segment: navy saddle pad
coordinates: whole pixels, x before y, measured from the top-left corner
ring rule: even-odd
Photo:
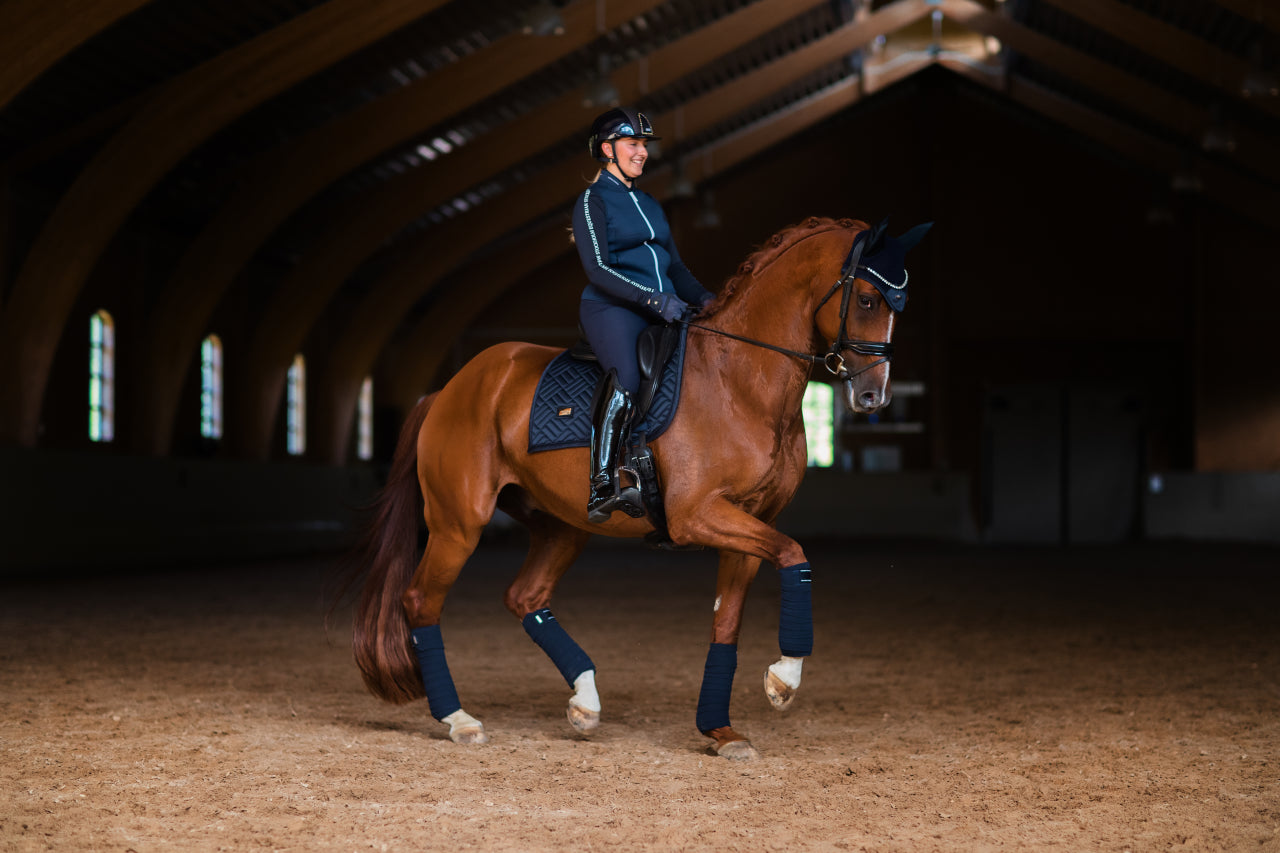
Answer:
[[[529,452],[589,446],[591,430],[591,402],[602,372],[597,362],[573,359],[567,351],[554,358],[544,371],[536,389],[531,410],[529,432]],[[683,328],[677,347],[664,369],[661,384],[655,393],[651,406],[642,423],[632,429],[632,434],[644,433],[647,441],[655,439],[667,429],[675,413],[679,399],[687,337],[687,328]]]

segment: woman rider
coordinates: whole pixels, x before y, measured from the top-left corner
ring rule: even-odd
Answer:
[[[645,515],[637,488],[619,489],[617,465],[622,436],[631,416],[640,381],[636,351],[637,338],[646,326],[661,321],[669,323],[682,316],[690,305],[700,308],[713,298],[684,265],[673,243],[670,228],[662,209],[653,197],[634,188],[648,157],[647,143],[658,138],[645,114],[626,107],[606,111],[594,120],[589,141],[590,154],[604,165],[594,181],[579,197],[572,214],[574,239],[588,279],[580,304],[580,324],[606,375],[597,393],[593,417],[588,518],[593,523],[605,523],[614,511],[621,510],[634,517]]]

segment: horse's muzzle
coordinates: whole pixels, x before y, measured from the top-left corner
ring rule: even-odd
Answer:
[[[845,398],[849,409],[855,413],[864,414],[870,414],[888,405],[892,398],[891,392],[886,389],[882,392],[880,388],[856,388],[854,381],[845,381]]]

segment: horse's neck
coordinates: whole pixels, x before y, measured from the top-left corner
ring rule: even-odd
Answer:
[[[803,286],[813,276],[810,270],[796,271],[796,278],[790,278],[779,271],[771,276],[766,273],[742,294],[725,306],[725,310],[715,318],[724,331],[759,340],[778,346],[807,353],[812,347],[814,334],[813,325],[813,302],[809,289]]]
[[[793,263],[784,264],[780,258],[749,281],[741,283],[739,291],[708,321],[708,325],[725,332],[799,353],[812,354],[814,347],[813,311],[817,308],[811,285],[818,272],[814,263],[798,255]],[[706,345],[715,349],[725,360],[722,382],[734,390],[735,399],[751,399],[766,411],[791,414],[790,409],[798,410],[811,365],[804,359],[718,336],[718,340],[707,340]]]

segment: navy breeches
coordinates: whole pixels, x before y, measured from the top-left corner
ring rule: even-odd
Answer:
[[[583,298],[580,305],[580,319],[582,328],[604,371],[616,370],[619,382],[631,394],[639,393],[640,381],[636,350],[637,340],[641,332],[653,322],[645,315],[616,304]]]

